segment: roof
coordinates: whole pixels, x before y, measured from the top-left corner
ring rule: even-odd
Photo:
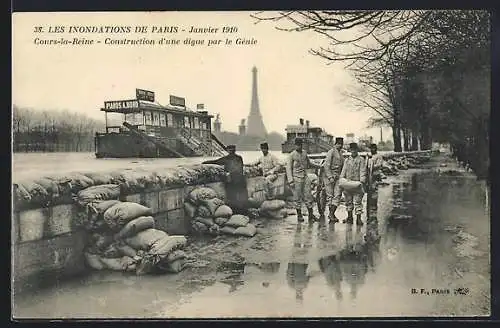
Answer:
[[[137,100],[139,106],[137,107],[122,109],[109,109],[101,108],[101,111],[109,112],[124,113],[129,113],[138,112],[144,109],[158,110],[184,114],[185,115],[187,114],[191,116],[213,117],[213,115],[209,115],[206,111],[194,111],[188,108],[181,107],[169,105],[163,105],[153,102],[142,100]]]

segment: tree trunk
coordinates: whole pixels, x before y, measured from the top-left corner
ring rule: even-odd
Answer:
[[[396,152],[400,152],[402,151],[401,142],[401,132],[399,127],[397,126],[393,127],[392,128],[393,139],[394,147],[394,151]]]
[[[413,151],[417,151],[418,149],[418,135],[416,133],[412,132],[411,135],[411,150]]]
[[[405,128],[402,129],[403,137],[403,149],[405,152],[409,150],[408,134],[408,130]]]

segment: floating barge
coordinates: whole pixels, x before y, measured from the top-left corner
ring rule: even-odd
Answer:
[[[287,140],[282,145],[282,153],[290,153],[296,148],[294,143],[296,138],[300,138],[304,141],[303,146],[304,150],[309,154],[316,154],[325,153],[334,146],[334,140],[333,136],[327,133],[320,127],[312,127],[309,125],[309,121],[305,121],[301,118],[298,125],[287,125],[286,129]]]
[[[213,116],[204,110],[203,104],[197,104],[197,111],[188,109],[185,105],[185,99],[171,95],[169,105],[159,105],[154,98],[154,92],[140,89],[136,89],[136,98],[130,100],[104,101],[104,107],[100,109],[105,113],[106,127],[105,133],[96,132],[95,139],[96,158],[170,158],[207,156],[221,156],[227,154],[225,145],[213,134],[211,129]]]

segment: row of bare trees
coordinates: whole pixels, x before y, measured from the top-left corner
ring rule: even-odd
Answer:
[[[488,176],[489,156],[490,81],[490,16],[487,11],[473,10],[436,10],[368,11],[343,10],[339,11],[290,11],[274,13],[263,12],[252,15],[258,21],[273,21],[281,31],[310,31],[324,35],[330,46],[311,49],[311,53],[331,62],[344,62],[358,84],[353,88],[345,91],[345,95],[360,108],[369,109],[373,114],[369,126],[389,126],[393,130],[394,151],[425,149],[430,149],[432,142],[449,143],[459,160],[467,162],[480,177]]]
[[[28,108],[21,108],[14,105],[12,118],[13,152],[69,152],[94,151],[94,140],[95,132],[103,131],[104,127],[104,123],[90,118],[85,115],[67,111],[45,110],[36,110]]]

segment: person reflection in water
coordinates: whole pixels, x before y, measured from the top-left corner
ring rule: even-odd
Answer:
[[[321,258],[319,261],[319,265],[320,269],[323,274],[328,285],[334,290],[336,299],[341,301],[343,297],[341,286],[342,279],[342,273],[340,265],[339,257],[340,257],[338,253],[336,254]]]
[[[314,275],[308,274],[308,261],[307,256],[311,247],[312,225],[308,225],[308,227],[304,237],[302,234],[302,225],[297,225],[297,226],[294,238],[294,243],[292,251],[292,256],[287,268],[286,276],[288,285],[296,291],[296,299],[300,304],[303,300],[303,294],[308,285],[310,278]]]
[[[357,296],[358,287],[364,283],[368,267],[367,262],[367,258],[362,240],[362,234],[360,229],[356,227],[356,231],[353,235],[353,230],[352,226],[346,226],[346,247],[340,251],[340,267],[346,282],[350,285],[350,294],[353,301]]]

